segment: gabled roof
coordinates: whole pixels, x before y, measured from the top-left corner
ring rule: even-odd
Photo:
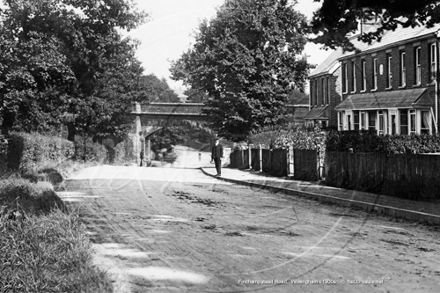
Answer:
[[[391,108],[406,108],[427,107],[432,106],[432,102],[428,94],[424,94],[428,91],[426,88],[417,88],[413,89],[400,90],[380,92],[374,92],[350,95],[334,109],[339,111],[352,109],[353,110],[384,109]]]
[[[303,119],[310,120],[328,120],[328,114],[326,110],[328,109],[328,106],[317,106],[319,107],[315,107],[310,110]]]
[[[344,56],[352,52],[344,52],[342,48],[338,48],[331,54],[321,63],[309,74],[309,78],[321,75],[328,74],[332,74],[335,70],[339,68],[340,64],[339,59]],[[357,35],[356,35],[349,37],[349,38],[356,47],[365,46],[365,44],[361,42],[357,41]],[[369,25],[364,28],[364,32],[373,31],[376,27]]]
[[[331,73],[336,69],[333,69],[337,66],[340,66],[338,58],[339,59],[343,54],[343,49],[339,48],[333,52],[309,74],[309,78],[312,77],[325,74]]]
[[[427,37],[428,35],[432,35],[432,37],[435,37],[437,32],[440,28],[440,26],[438,25],[431,28],[428,28],[424,26],[420,26],[404,28],[400,26],[393,31],[385,31],[380,41],[375,41],[370,44],[359,41],[355,37],[352,41],[355,47],[363,53],[368,52],[372,52],[387,48],[388,47],[395,46],[409,42],[410,40],[414,41],[418,39],[422,39]],[[352,56],[356,54],[353,50],[352,52],[346,52],[342,55],[340,59],[346,58]]]

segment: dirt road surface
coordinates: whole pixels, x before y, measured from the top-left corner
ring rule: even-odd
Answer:
[[[95,264],[107,271],[112,278],[115,292],[408,292],[437,292],[440,279],[440,232],[438,227],[429,227],[320,203],[306,199],[230,184],[205,176],[197,169],[99,166],[84,170],[67,181],[68,190],[59,194],[73,210],[77,208],[93,242],[96,253],[94,259]]]

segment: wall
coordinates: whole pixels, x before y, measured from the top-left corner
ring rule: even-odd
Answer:
[[[352,61],[354,61],[356,73],[356,92],[357,94],[361,93],[362,82],[361,75],[361,60],[365,58],[366,64],[366,73],[367,83],[365,92],[372,92],[373,66],[373,59],[377,57],[378,79],[377,92],[388,90],[407,89],[415,87],[415,68],[414,51],[416,46],[420,45],[421,49],[421,66],[422,70],[421,83],[420,87],[425,87],[432,84],[430,80],[429,47],[429,41],[426,39],[421,41],[413,42],[384,49],[371,53],[361,53],[358,55],[342,59],[342,64],[347,63],[348,73],[348,92],[344,92],[344,97],[353,93],[351,86],[352,74]],[[400,51],[405,50],[406,70],[406,85],[403,87],[399,85],[400,77]],[[391,69],[392,75],[392,87],[387,89],[387,53],[391,54],[392,60],[392,65]],[[383,68],[383,73],[381,76],[379,68],[382,64]]]

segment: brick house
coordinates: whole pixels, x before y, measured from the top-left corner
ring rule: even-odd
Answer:
[[[338,59],[343,55],[342,49],[338,49],[331,54],[320,64],[313,70],[309,76],[310,93],[309,97],[309,110],[304,118],[306,127],[312,127],[317,124],[320,124],[324,127],[336,128],[338,124],[337,115],[334,109],[342,100],[341,66]]]
[[[342,101],[333,108],[337,114],[337,124],[338,130],[361,130],[365,129],[376,130],[378,134],[404,134],[437,133],[439,106],[438,76],[439,64],[439,26],[432,28],[421,27],[409,28],[400,28],[385,33],[380,42],[374,42],[369,45],[364,43],[356,42],[357,52],[347,52],[338,57],[340,64],[340,73]],[[319,90],[314,94],[319,100],[320,95]],[[311,75],[311,81],[320,76]],[[315,100],[311,99],[311,104],[316,105]]]

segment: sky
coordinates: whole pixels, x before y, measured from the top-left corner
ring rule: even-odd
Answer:
[[[149,14],[149,21],[136,29],[129,32],[128,35],[133,38],[137,39],[142,42],[137,51],[137,57],[141,61],[147,75],[152,73],[161,78],[165,78],[172,89],[179,93],[183,91],[182,83],[171,80],[169,71],[170,65],[170,61],[177,60],[183,53],[189,49],[194,42],[194,34],[201,20],[213,18],[216,13],[216,8],[223,4],[225,0],[133,0],[139,9],[144,11]],[[330,53],[330,51],[320,50],[321,45],[309,44],[305,47],[305,52],[309,59],[309,63],[318,64],[322,62]],[[312,1],[314,0],[299,0],[296,8],[310,19],[316,9],[318,9],[320,4]]]

